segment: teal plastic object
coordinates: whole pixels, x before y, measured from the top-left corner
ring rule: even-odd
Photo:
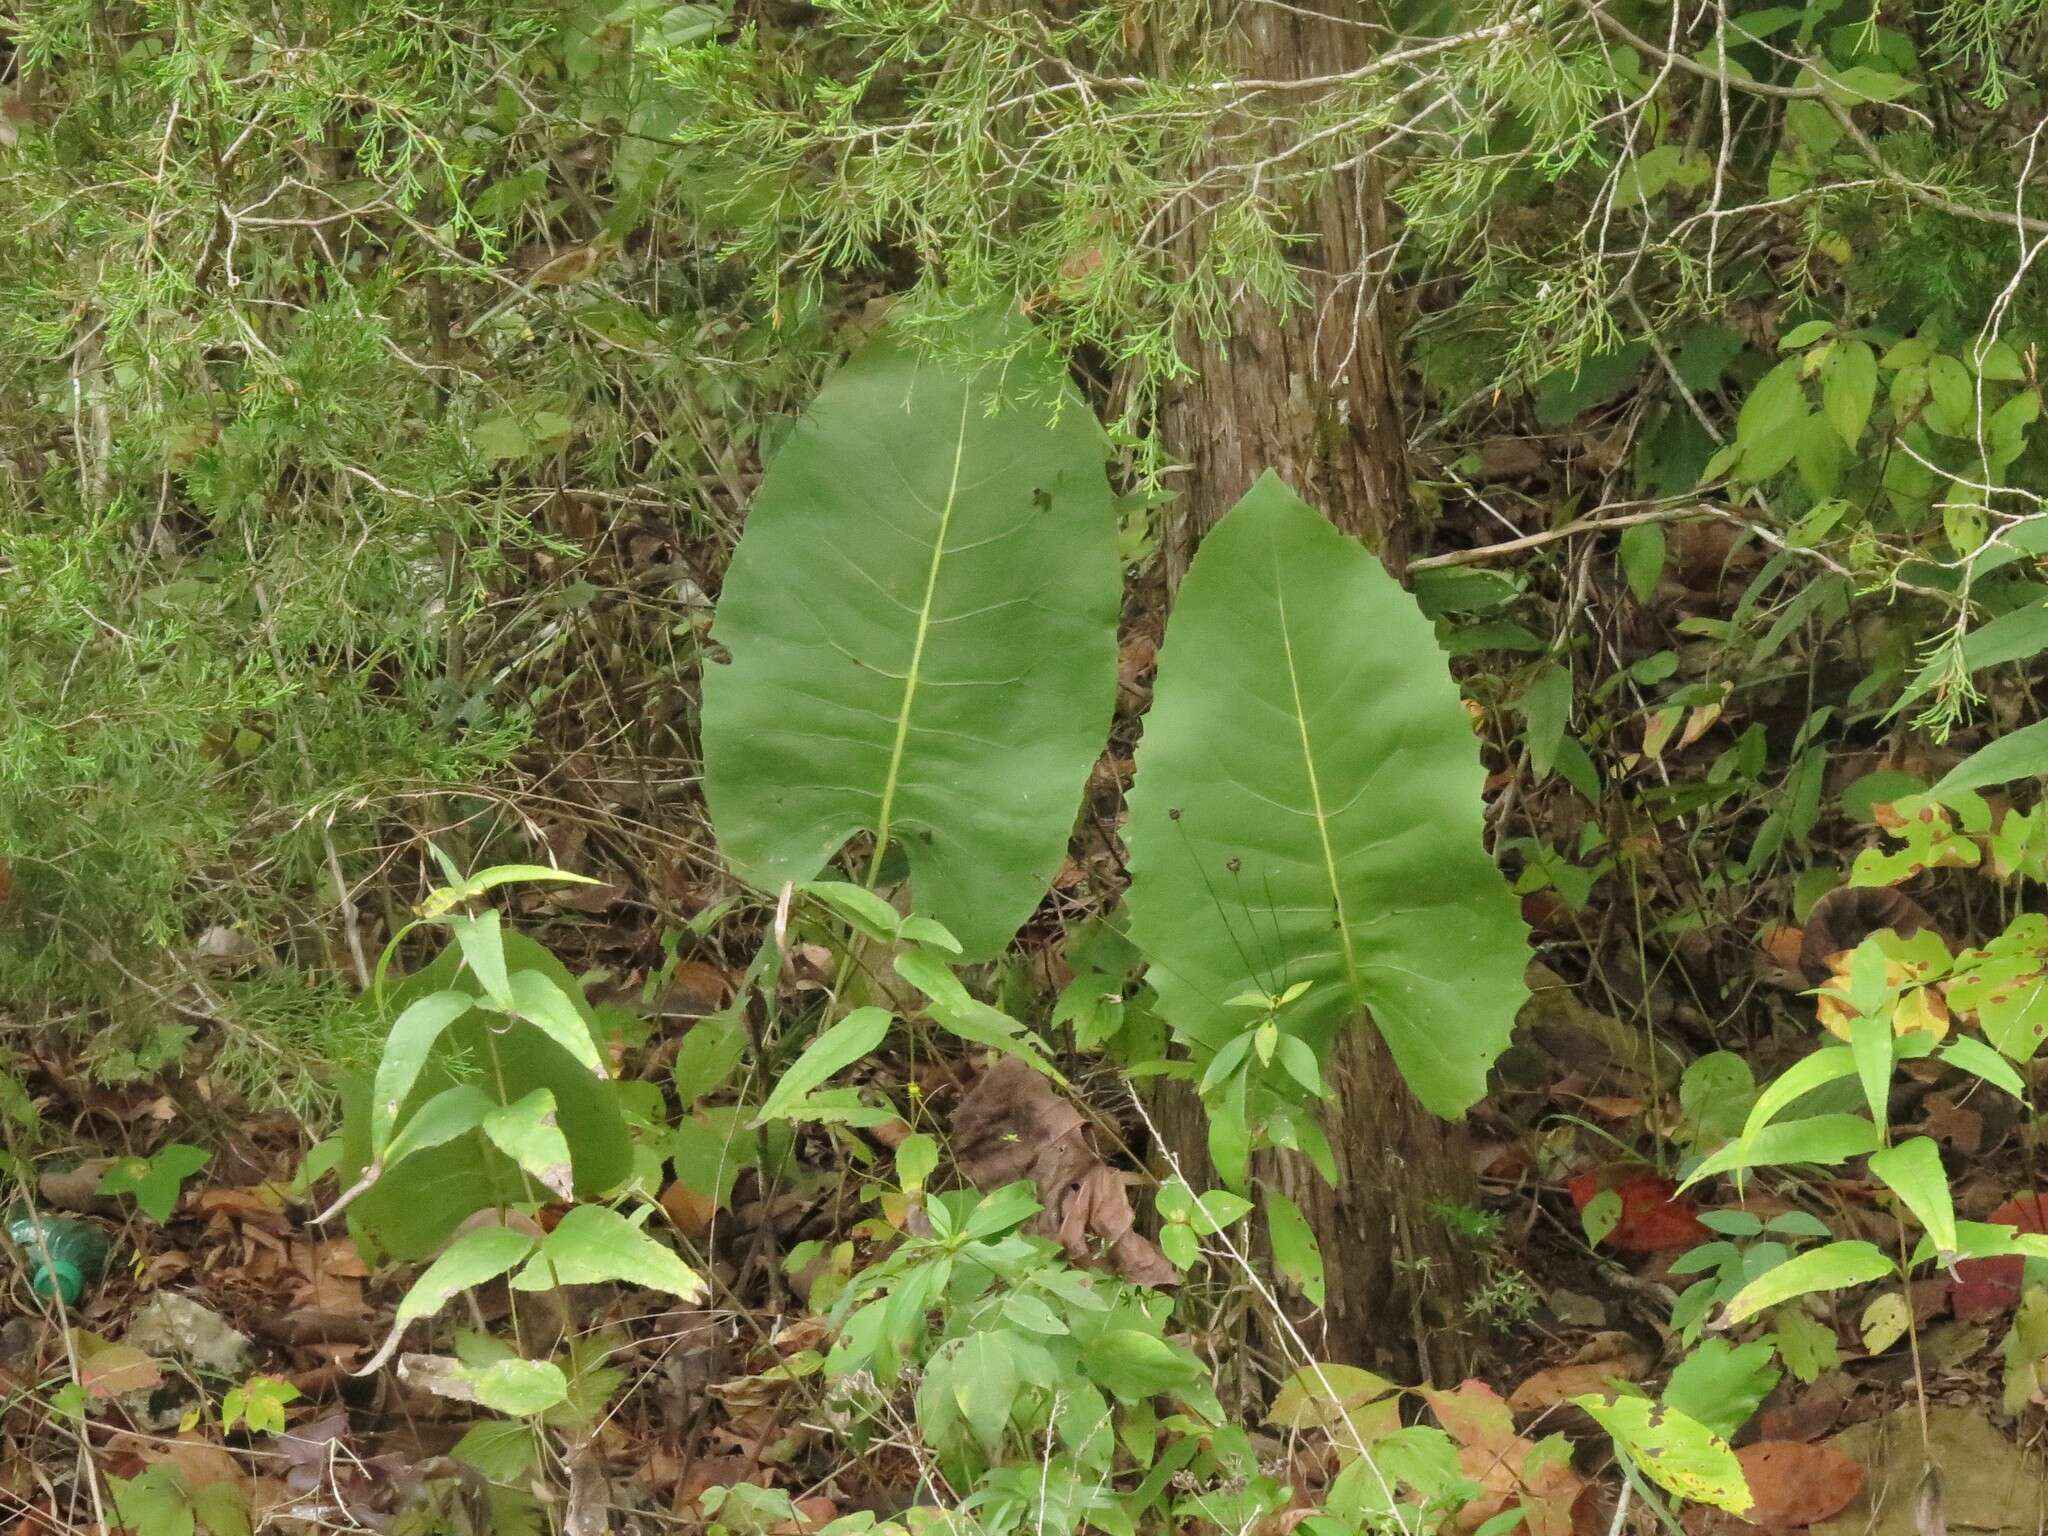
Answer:
[[[59,1297],[66,1306],[79,1304],[87,1288],[104,1275],[111,1253],[111,1239],[101,1228],[86,1221],[43,1215],[18,1206],[7,1213],[7,1233],[28,1264],[31,1289],[38,1295]]]

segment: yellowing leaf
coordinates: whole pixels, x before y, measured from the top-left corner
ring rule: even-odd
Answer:
[[[1345,1422],[1359,1409],[1388,1398],[1399,1390],[1394,1383],[1359,1367],[1328,1363],[1304,1367],[1291,1376],[1277,1393],[1267,1417],[1269,1423],[1291,1430],[1326,1429]]]
[[[1899,1292],[1888,1292],[1874,1299],[1864,1310],[1858,1330],[1866,1351],[1873,1355],[1883,1353],[1905,1335],[1911,1323],[1910,1305]]]
[[[1727,1442],[1687,1415],[1647,1398],[1587,1395],[1574,1401],[1599,1423],[1641,1471],[1673,1495],[1741,1515],[1754,1503],[1739,1461]]]

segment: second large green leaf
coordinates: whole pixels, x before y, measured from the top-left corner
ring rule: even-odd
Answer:
[[[703,727],[707,794],[720,845],[739,874],[766,888],[809,877],[859,832],[906,852],[915,904],[954,931],[971,957],[997,951],[1035,907],[1062,859],[1088,771],[1105,737],[1114,701],[1120,572],[1102,434],[1050,353],[1009,327],[991,327],[980,353],[1002,361],[957,363],[885,338],[867,345],[829,381],[768,470],[725,582],[714,631],[733,659],[706,669]]]
[[[1426,617],[1362,545],[1336,530],[1270,473],[1209,533],[1183,582],[1162,649],[1155,696],[1138,753],[1129,825],[1131,934],[1148,957],[1165,1018],[1202,1060],[1257,1017],[1231,1000],[1311,984],[1279,1014],[1283,1027],[1324,1050],[1338,1029],[1373,1020],[1417,1097],[1436,1114],[1454,1117],[1478,1099],[1526,993],[1527,929],[1482,844],[1482,767],[1470,723]]]

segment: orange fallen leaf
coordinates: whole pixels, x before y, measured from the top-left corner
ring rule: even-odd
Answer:
[[[717,1209],[715,1201],[675,1180],[661,1194],[660,1203],[680,1234],[692,1239],[702,1239],[710,1233]]]
[[[1606,1120],[1629,1120],[1641,1115],[1646,1107],[1640,1098],[1624,1096],[1592,1096],[1584,1100],[1585,1105]]]
[[[705,1015],[715,1012],[723,1006],[731,991],[732,979],[720,968],[703,960],[691,959],[679,964],[671,980],[664,1000],[674,1009],[685,1014]]]
[[[1753,1524],[1771,1527],[1804,1526],[1828,1519],[1846,1507],[1863,1490],[1866,1469],[1846,1454],[1833,1446],[1782,1440],[1757,1442],[1736,1452],[1755,1502],[1746,1518]]]
[[[1759,936],[1760,947],[1771,962],[1783,970],[1795,973],[1801,972],[1801,954],[1805,931],[1798,927],[1780,925],[1765,929]]]
[[[1609,1391],[1613,1378],[1629,1374],[1619,1369],[1617,1361],[1591,1364],[1566,1364],[1539,1370],[1520,1384],[1509,1397],[1509,1406],[1519,1415],[1550,1409],[1581,1395]]]

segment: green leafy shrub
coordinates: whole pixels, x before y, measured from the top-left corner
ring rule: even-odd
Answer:
[[[612,1191],[631,1171],[630,1150],[615,1083],[604,1060],[609,1040],[574,980],[543,945],[502,927],[498,912],[456,910],[507,879],[575,879],[553,870],[490,870],[432,893],[417,924],[443,927],[452,941],[433,963],[395,987],[381,1008],[393,1021],[373,1078],[348,1084],[339,1173],[348,1189],[323,1220],[346,1211],[353,1236],[370,1254],[417,1259],[438,1248],[462,1223],[479,1213]],[[372,992],[362,1006],[379,1008],[380,993]]]

